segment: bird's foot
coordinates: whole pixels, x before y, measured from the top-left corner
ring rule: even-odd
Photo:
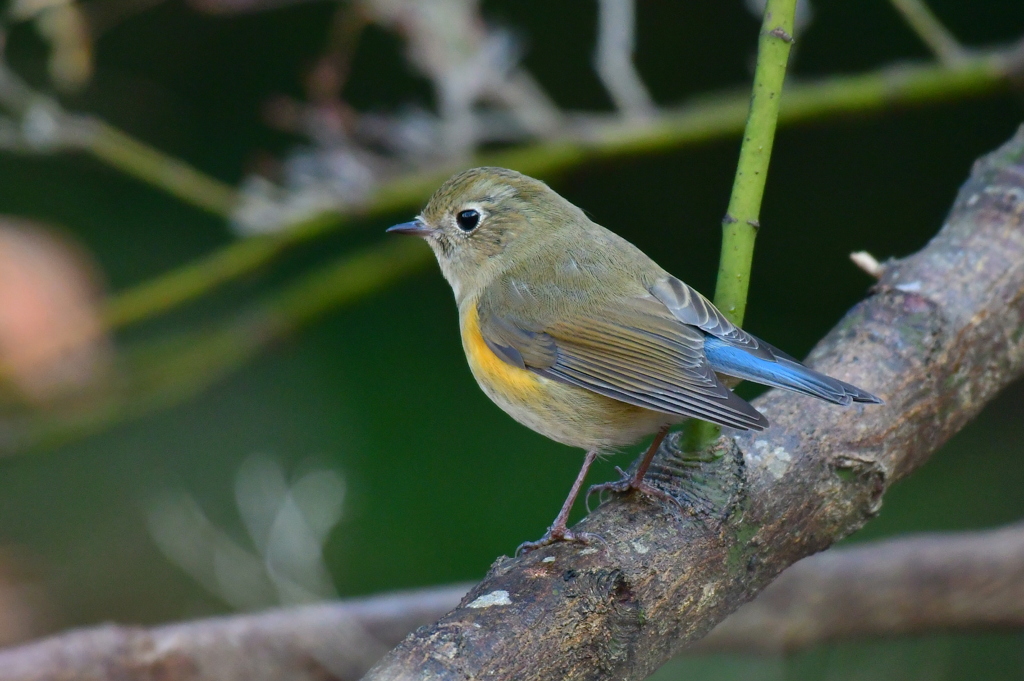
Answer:
[[[605,492],[610,492],[618,494],[624,494],[635,491],[650,497],[664,501],[675,506],[681,511],[685,510],[680,501],[671,495],[645,482],[642,478],[638,479],[635,475],[628,474],[617,466],[616,471],[621,475],[620,480],[591,486],[586,493],[586,503],[588,512],[590,511],[589,500],[591,496],[596,493],[601,494]]]
[[[559,527],[552,525],[542,538],[536,541],[525,542],[518,546],[515,553],[516,557],[540,548],[560,542],[572,542],[584,544],[598,543],[605,544],[604,540],[598,535],[585,532],[575,532],[563,525]]]

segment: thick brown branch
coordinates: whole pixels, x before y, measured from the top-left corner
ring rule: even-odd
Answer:
[[[851,533],[877,512],[887,485],[913,471],[1024,368],[1024,130],[1015,139],[976,165],[941,232],[919,254],[888,264],[872,296],[854,308],[811,354],[815,367],[883,396],[887,405],[839,408],[776,390],[756,403],[774,424],[767,432],[724,437],[717,443],[723,462],[736,457],[746,465],[735,490],[717,496],[715,512],[688,515],[637,496],[611,501],[582,521],[580,529],[604,537],[604,546],[555,545],[516,559],[499,559],[486,579],[434,626],[416,631],[369,673],[369,679],[641,679],[753,597],[789,565]],[[659,452],[663,487],[689,501],[691,482],[672,439]]]
[[[1024,629],[1024,524],[978,533],[917,535],[830,551],[803,560],[784,572],[777,580],[684,653],[730,651],[773,654],[793,651],[833,640],[940,631],[974,631],[998,628]],[[109,626],[70,633],[0,652],[0,681],[25,681],[57,678],[69,681],[209,681],[244,678],[248,681],[310,681],[326,677],[339,681],[357,680],[389,646],[397,644],[411,629],[434,621],[455,606],[471,586],[464,584],[255,614],[196,621],[150,629]]]

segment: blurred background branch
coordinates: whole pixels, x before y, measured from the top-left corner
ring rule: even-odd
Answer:
[[[968,57],[968,52],[960,44],[950,31],[944,26],[924,0],[891,0],[892,4],[900,13],[909,25],[934,54],[941,63],[955,68]]]
[[[956,632],[1024,629],[1024,526],[1015,525],[992,531],[919,535],[831,550],[795,563],[751,602],[743,606],[683,654],[694,655],[727,651],[766,655],[793,652],[832,641]],[[143,681],[174,670],[173,681],[211,681],[243,677],[250,681],[313,681],[325,673],[340,681],[356,681],[389,649],[417,627],[429,624],[459,604],[472,585],[454,585],[170,625],[151,629],[107,626],[77,631],[0,652],[0,681],[27,681],[43,678],[66,678],[81,681]]]
[[[628,118],[645,119],[655,115],[656,107],[633,63],[633,56],[635,48],[635,0],[598,0],[598,35],[594,58],[594,67],[620,112]]]
[[[229,218],[237,198],[233,188],[201,172],[184,162],[162,153],[92,116],[67,113],[57,99],[32,90],[1,57],[5,36],[0,32],[0,107],[7,115],[0,118],[0,149],[24,153],[52,153],[64,151],[85,151],[122,172],[149,183],[194,206],[225,218]]]

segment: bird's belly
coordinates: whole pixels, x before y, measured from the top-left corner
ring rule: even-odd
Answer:
[[[664,426],[679,421],[680,417],[635,406],[606,397],[585,389],[556,381],[507,363],[492,352],[480,334],[475,307],[471,305],[462,318],[462,341],[471,371],[484,393],[502,409],[520,423],[549,438],[566,445],[588,449],[604,449],[631,444]]]

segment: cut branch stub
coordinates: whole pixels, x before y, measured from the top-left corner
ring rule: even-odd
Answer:
[[[367,675],[367,679],[641,679],[761,590],[784,568],[856,530],[877,511],[887,485],[918,467],[1024,368],[1024,138],[1024,131],[977,165],[940,233],[919,253],[888,265],[872,296],[856,306],[816,348],[809,361],[815,368],[881,395],[887,404],[840,407],[773,390],[755,403],[773,423],[766,432],[722,438],[717,447],[736,448],[746,464],[742,496],[723,520],[711,514],[682,514],[663,504],[632,496],[606,503],[581,523],[579,529],[602,536],[606,544],[587,547],[563,543],[514,559],[499,559],[486,579],[436,625],[414,632]],[[686,480],[659,474],[657,482],[669,490],[685,490]],[[679,453],[663,447],[662,472]]]

